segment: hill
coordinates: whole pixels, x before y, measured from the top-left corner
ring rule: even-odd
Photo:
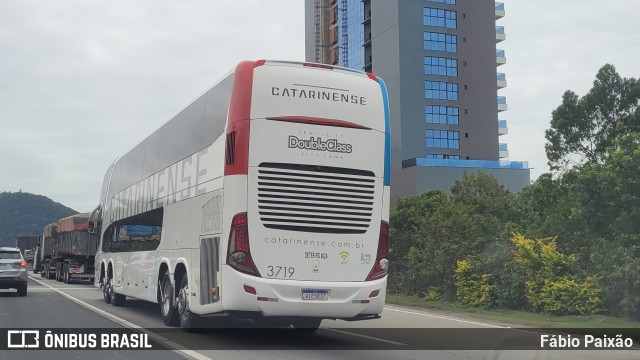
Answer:
[[[77,213],[77,211],[71,209],[44,196],[23,192],[0,192],[0,246],[15,246],[16,236],[41,235],[44,226],[60,219]]]

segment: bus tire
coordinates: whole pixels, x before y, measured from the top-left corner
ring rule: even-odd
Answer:
[[[124,304],[126,300],[126,295],[118,294],[115,291],[113,285],[113,278],[109,279],[110,283],[109,282],[110,294],[110,301],[111,305],[118,307],[124,305]]]
[[[110,283],[108,278],[103,278],[102,283],[103,283],[102,288],[103,292],[103,296],[105,303],[110,304],[111,300],[110,289],[109,283],[110,285]]]
[[[199,317],[195,314],[190,311],[189,301],[188,280],[187,274],[184,274],[182,277],[178,293],[176,299],[176,306],[178,314],[180,326],[186,332],[192,332],[198,327],[198,323]]]
[[[174,326],[178,325],[178,315],[177,310],[174,305],[175,301],[173,294],[173,290],[169,273],[165,272],[161,283],[161,287],[160,306],[161,314],[164,324],[168,326]]]
[[[292,320],[292,324],[295,330],[299,332],[306,333],[312,333],[318,330],[320,326],[322,319],[318,318],[296,318]]]

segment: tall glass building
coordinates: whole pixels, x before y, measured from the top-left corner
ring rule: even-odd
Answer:
[[[412,195],[436,188],[448,191],[455,181],[463,176],[465,171],[475,172],[479,171],[496,176],[504,185],[516,192],[530,183],[530,171],[526,162],[505,160],[508,156],[508,146],[499,137],[508,133],[507,121],[501,116],[508,108],[506,97],[499,95],[499,89],[506,87],[506,75],[498,70],[507,60],[499,44],[506,39],[505,29],[496,22],[505,15],[504,4],[489,0],[305,0],[306,46],[306,60],[372,72],[385,80],[389,91],[391,116],[392,158],[392,196]]]

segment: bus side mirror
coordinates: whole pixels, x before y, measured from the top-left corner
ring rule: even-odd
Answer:
[[[97,233],[97,228],[96,230],[95,223],[93,221],[89,221],[88,224],[88,232],[89,234],[93,234]]]

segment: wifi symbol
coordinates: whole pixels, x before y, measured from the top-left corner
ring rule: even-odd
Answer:
[[[339,253],[339,255],[343,261],[346,261],[349,256],[349,252],[345,251],[343,251]]]

